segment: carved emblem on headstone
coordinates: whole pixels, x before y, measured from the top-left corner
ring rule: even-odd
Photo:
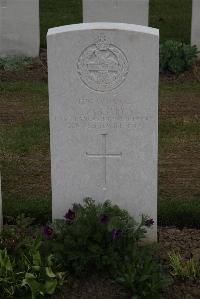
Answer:
[[[82,81],[90,88],[94,90],[103,92],[112,90],[118,87],[125,79],[128,73],[128,61],[124,53],[116,46],[111,44],[104,35],[99,35],[97,39],[96,43],[89,46],[83,51],[78,60],[77,67],[78,72]]]

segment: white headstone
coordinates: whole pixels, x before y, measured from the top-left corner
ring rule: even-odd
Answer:
[[[191,37],[191,44],[197,46],[198,50],[200,50],[200,0],[193,0],[192,5],[192,20]]]
[[[158,111],[158,83],[159,61],[159,33],[157,29],[134,25],[110,23],[89,23],[61,27],[50,29],[47,36],[48,48],[50,115],[51,158],[52,174],[53,218],[63,218],[66,211],[75,202],[82,202],[83,197],[91,197],[99,202],[108,199],[122,207],[138,219],[142,212],[157,220],[157,141]],[[156,240],[156,225],[149,233],[149,240]]]
[[[118,22],[134,24],[148,26],[149,8],[149,0],[83,0],[83,22]]]
[[[39,0],[0,0],[0,56],[15,55],[23,55],[31,57],[35,57],[39,55],[40,40],[39,23]]]

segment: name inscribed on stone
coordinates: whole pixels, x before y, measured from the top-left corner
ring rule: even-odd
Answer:
[[[132,108],[130,103],[126,103],[118,98],[100,97],[95,98],[81,98],[75,101],[74,105],[68,108],[68,116],[64,119],[66,127],[70,129],[82,128],[95,129],[104,129],[108,128],[115,129],[119,129],[138,128],[148,122],[152,118],[149,114],[144,115],[135,113]]]

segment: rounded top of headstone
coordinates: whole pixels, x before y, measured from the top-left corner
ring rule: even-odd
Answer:
[[[159,30],[154,28],[139,25],[123,23],[98,22],[98,23],[94,22],[96,23],[84,23],[69,25],[52,28],[48,29],[47,37],[52,36],[50,35],[61,34],[67,32],[75,31],[88,30],[120,30],[129,31],[146,34],[157,36],[159,36]]]

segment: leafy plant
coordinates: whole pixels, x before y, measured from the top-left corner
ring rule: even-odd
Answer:
[[[26,239],[33,235],[34,228],[30,226],[33,222],[34,220],[33,218],[25,217],[23,213],[15,219],[14,220],[12,216],[7,219],[13,224],[11,225],[4,225],[2,230],[0,234],[0,248],[2,249],[6,248],[8,252],[13,254],[17,254],[18,250],[26,243]]]
[[[171,274],[172,276],[176,276],[184,278],[188,277],[196,279],[196,278],[200,278],[200,264],[196,262],[193,258],[191,258],[185,261],[183,259],[180,255],[181,254],[175,253],[173,250],[170,254],[169,252],[170,265],[172,269]]]
[[[57,287],[60,287],[63,283],[65,274],[62,272],[56,272],[52,269],[55,267],[55,260],[53,255],[49,255],[47,258],[43,259],[40,253],[41,241],[38,237],[34,242],[29,244],[28,249],[22,257],[22,263],[26,269],[25,278],[23,279],[22,286],[27,286],[31,289],[32,299],[36,299],[40,295],[44,296],[46,294],[50,294],[50,295],[54,293]]]
[[[41,254],[41,245],[42,243],[40,235],[34,239],[23,234],[20,238],[16,244],[16,249],[10,248],[10,243],[6,244],[7,245],[9,244],[10,255],[7,251],[7,249],[0,250],[0,290],[3,297],[0,298],[25,298],[24,295],[31,293],[33,299],[35,299],[42,295],[49,294],[53,294],[57,288],[63,284],[64,280],[65,274],[56,270],[60,267],[52,254],[47,255],[47,258]]]
[[[3,67],[5,70],[14,71],[22,69],[23,67],[31,63],[32,63],[32,58],[23,56],[8,56],[4,57],[0,57],[0,67]]]
[[[116,281],[131,291],[132,297],[134,299],[144,298],[153,299],[163,298],[161,294],[162,294],[162,290],[169,282],[169,278],[165,275],[161,266],[151,255],[148,249],[146,247],[134,249],[132,256],[128,257],[126,261],[122,264],[119,267],[116,278]]]
[[[198,51],[196,46],[187,45],[187,44],[180,42],[169,40],[167,40],[167,41],[160,45],[160,71],[164,72],[167,71],[174,73],[179,73],[189,69],[193,66],[197,59],[197,57]]]
[[[15,272],[14,268],[15,266],[15,262],[8,254],[6,249],[2,250],[0,250],[0,290],[2,298],[12,298],[16,292],[20,287],[22,279],[22,273],[18,272]]]
[[[68,270],[76,275],[96,270],[102,271],[106,270],[113,273],[124,256],[130,255],[133,249],[144,236],[146,231],[145,227],[145,223],[151,226],[151,223],[146,223],[147,219],[143,216],[140,224],[137,224],[127,211],[123,210],[107,201],[102,204],[95,204],[94,200],[88,198],[84,200],[84,205],[74,205],[73,209],[68,211],[65,216],[65,220],[56,221],[52,227],[53,233],[50,237],[46,245],[53,250],[53,253]]]
[[[1,245],[6,254],[3,256],[8,269],[8,278],[4,274],[0,276],[3,282],[2,287],[2,292],[6,293],[5,298],[24,298],[31,293],[32,299],[47,295],[53,294],[64,282],[66,271],[73,275],[79,276],[85,274],[89,274],[93,271],[107,272],[114,278],[118,272],[117,280],[132,290],[135,296],[144,296],[141,298],[155,298],[162,284],[160,268],[153,261],[148,250],[141,250],[140,243],[145,234],[148,227],[149,228],[154,224],[154,220],[146,216],[141,216],[141,223],[136,223],[134,219],[125,210],[121,210],[117,205],[113,205],[108,201],[101,203],[96,203],[90,198],[85,198],[83,205],[74,204],[72,209],[69,209],[65,215],[63,220],[58,220],[51,224],[47,224],[42,227],[43,240],[41,237],[41,229],[30,226],[33,219],[22,216],[18,217],[13,225],[13,219],[9,219],[12,224],[5,226],[0,236]],[[10,284],[6,284],[8,280]],[[154,265],[156,269],[154,272]]]

